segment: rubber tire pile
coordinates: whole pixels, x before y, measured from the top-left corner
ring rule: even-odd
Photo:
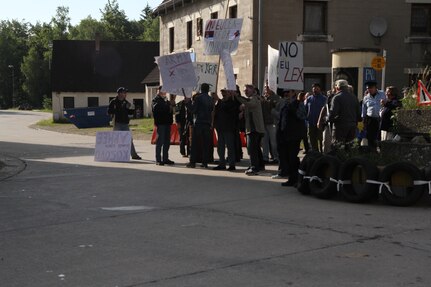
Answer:
[[[396,206],[408,206],[413,205],[419,201],[427,189],[431,194],[431,168],[420,169],[411,163],[405,162],[398,162],[387,165],[380,169],[368,160],[364,158],[352,158],[342,163],[337,157],[329,155],[325,155],[315,152],[310,152],[303,159],[300,164],[298,172],[299,178],[297,188],[300,193],[305,194],[310,194],[323,199],[329,199],[335,197],[339,192],[346,201],[358,203],[368,202],[381,196],[384,202]]]

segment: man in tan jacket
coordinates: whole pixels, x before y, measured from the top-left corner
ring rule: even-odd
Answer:
[[[262,151],[260,145],[262,139],[265,133],[264,122],[263,118],[261,102],[257,94],[254,86],[250,84],[245,85],[244,92],[247,98],[236,96],[237,100],[242,104],[245,109],[245,118],[247,139],[248,151],[250,158],[251,164],[249,168],[244,172],[248,175],[257,175],[259,171],[264,170],[265,168],[264,164]]]

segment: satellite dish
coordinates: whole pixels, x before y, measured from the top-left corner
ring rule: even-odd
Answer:
[[[371,34],[375,37],[381,37],[386,33],[387,29],[387,21],[382,17],[373,17],[373,18],[370,23],[369,28]]]

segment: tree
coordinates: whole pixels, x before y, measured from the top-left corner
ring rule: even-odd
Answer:
[[[29,25],[30,24],[13,20],[11,21],[1,21],[0,24],[0,101],[0,107],[11,107],[17,98],[18,99],[22,94],[21,84],[22,82],[22,75],[20,69],[23,56],[28,52],[27,40],[29,36]],[[13,99],[13,94],[16,97]]]
[[[111,40],[127,40],[131,39],[131,29],[130,24],[124,11],[125,10],[120,10],[119,6],[116,0],[112,0],[112,2],[108,0],[108,2],[105,6],[104,10],[101,10],[102,16],[101,22],[105,25],[106,31],[107,32],[106,37]]]
[[[27,54],[23,59],[23,62],[21,66],[21,70],[24,76],[24,81],[22,87],[23,91],[27,94],[26,102],[30,102],[33,106],[40,107],[42,103],[43,96],[51,97],[50,72],[51,50],[54,34],[58,32],[54,28],[47,24],[37,24],[31,28],[31,36],[28,41],[29,50]]]
[[[56,15],[52,18],[51,23],[52,28],[53,32],[53,39],[58,40],[67,40],[69,35],[69,30],[71,27],[69,13],[69,7],[59,6],[56,11]]]
[[[71,28],[70,31],[70,38],[74,40],[94,40],[96,32],[100,34],[101,39],[108,39],[107,32],[105,27],[103,23],[94,19],[90,16],[88,16],[88,17],[80,21],[80,23],[76,26]]]
[[[159,41],[159,18],[153,14],[151,7],[150,7],[147,2],[147,6],[142,10],[141,18],[140,22],[142,23],[144,32],[140,35],[140,40],[147,41]]]

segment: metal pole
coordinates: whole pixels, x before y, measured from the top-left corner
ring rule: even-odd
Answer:
[[[263,93],[262,66],[262,22],[261,24],[262,19],[262,15],[263,9],[262,4],[262,0],[259,0],[258,5],[259,5],[258,10],[259,10],[258,21],[258,84],[259,90]]]
[[[381,90],[384,91],[385,91],[385,83],[386,61],[387,51],[385,50],[383,50],[383,56],[385,64],[382,70],[382,77]]]
[[[9,67],[12,71],[12,106],[15,107],[15,90],[14,75],[14,66],[12,65],[8,65],[8,69]]]

